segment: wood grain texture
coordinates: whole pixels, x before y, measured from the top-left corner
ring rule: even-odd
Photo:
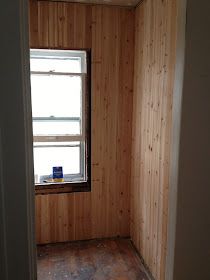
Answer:
[[[72,280],[88,280],[92,279],[99,280],[149,280],[144,270],[144,268],[139,258],[130,241],[126,239],[111,239],[109,240],[100,240],[84,241],[61,244],[38,246],[37,271],[38,271],[37,280],[61,280],[65,279]]]
[[[171,134],[172,102],[175,65],[176,33],[176,1],[170,0],[165,1],[159,0],[146,0],[136,10],[135,60],[134,81],[133,116],[132,149],[131,217],[131,236],[136,246],[156,280],[164,280],[166,253],[167,235],[168,199],[169,177],[170,141]]]
[[[129,236],[130,194],[131,136],[132,103],[133,87],[133,60],[134,38],[134,10],[125,8],[102,6],[95,6],[60,2],[36,1],[30,0],[30,45],[34,48],[66,48],[73,49],[90,48],[92,52],[92,191],[88,193],[80,193],[36,196],[36,217],[37,243],[50,243],[54,242],[117,236]]]

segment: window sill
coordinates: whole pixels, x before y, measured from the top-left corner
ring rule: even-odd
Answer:
[[[81,183],[61,183],[43,184],[35,185],[35,195],[39,195],[56,194],[68,193],[83,192],[89,192],[91,191],[90,184],[87,182],[83,182]]]

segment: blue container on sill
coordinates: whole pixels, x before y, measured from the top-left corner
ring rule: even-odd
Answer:
[[[64,180],[63,173],[63,169],[60,165],[59,167],[53,167],[53,181],[56,182],[63,182]]]

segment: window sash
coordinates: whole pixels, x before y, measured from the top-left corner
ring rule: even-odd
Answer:
[[[67,118],[67,117],[62,118],[58,117],[47,117],[49,118],[43,117],[35,117],[34,116],[33,121],[47,121],[70,120],[75,121],[79,120],[80,121],[81,129],[81,134],[79,135],[49,135],[51,136],[45,135],[34,135],[33,138],[35,142],[42,142],[65,141],[85,141],[86,136],[86,106],[85,102],[86,102],[85,98],[86,86],[86,80],[87,74],[85,73],[78,73],[80,74],[74,73],[68,73],[48,72],[43,72],[31,71],[31,74],[38,75],[46,75],[50,74],[51,75],[60,75],[77,76],[81,76],[82,78],[82,104],[81,113],[82,117],[80,118],[75,118],[71,117]]]
[[[81,142],[78,144],[58,145],[42,145],[44,144],[38,145],[34,145],[34,148],[46,148],[69,147],[79,147],[80,159],[80,173],[74,174],[75,173],[69,174],[63,174],[66,182],[79,181],[86,182],[87,178],[86,175],[87,177],[85,166],[85,142]],[[51,174],[45,174],[41,175],[42,179],[49,179],[50,175]],[[42,182],[40,183],[36,183],[36,185],[42,184]]]
[[[81,72],[83,73],[87,73],[87,63],[86,65],[87,59],[87,55],[85,51],[69,50],[52,50],[46,49],[48,50],[42,49],[31,49],[30,52],[30,57],[33,59],[49,59],[53,58],[58,59],[56,58],[63,59],[79,58],[81,62]]]

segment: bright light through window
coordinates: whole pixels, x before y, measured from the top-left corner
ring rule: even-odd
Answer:
[[[86,181],[86,161],[85,157],[86,153],[86,119],[85,104],[86,66],[86,51],[68,51],[46,50],[31,50],[31,82],[32,104],[34,144],[34,165],[35,183],[40,184],[53,182],[53,167],[62,167],[63,173],[64,181],[69,182],[77,182]]]

